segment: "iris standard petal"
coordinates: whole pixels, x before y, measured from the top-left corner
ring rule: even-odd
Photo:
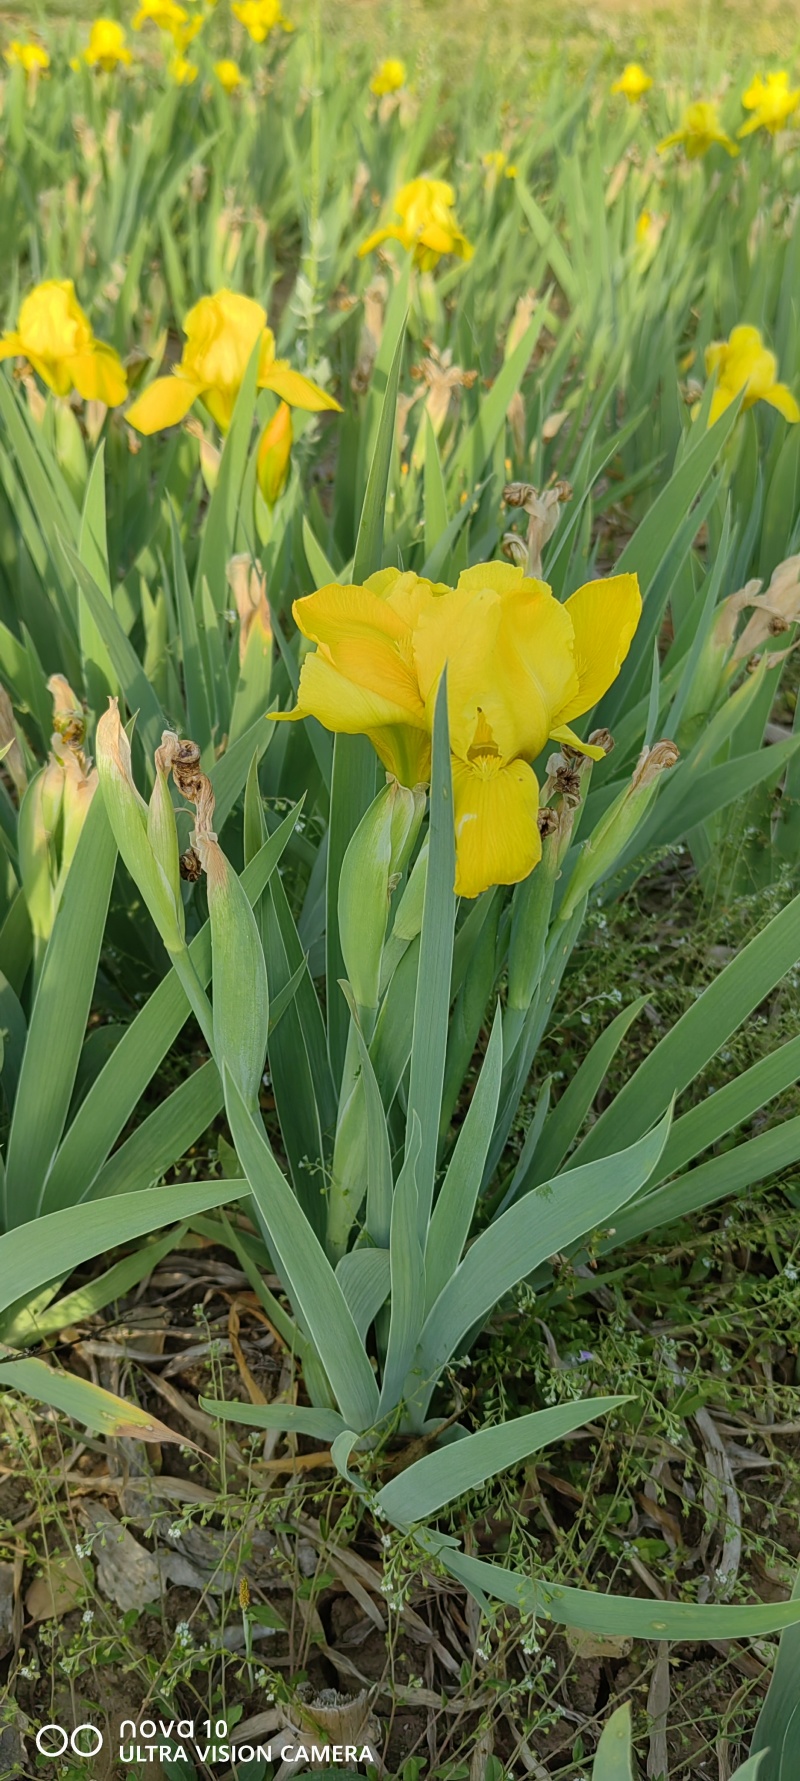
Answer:
[[[156,379],[134,402],[125,417],[134,429],[144,434],[149,435],[175,425],[185,417],[194,403],[203,393],[202,386],[178,374]]]
[[[627,654],[641,615],[642,604],[637,575],[623,574],[585,584],[564,603],[574,628],[574,657],[578,680],[578,692],[554,713],[554,727],[565,723],[591,709],[614,681]]]
[[[473,763],[452,760],[456,849],[456,894],[472,899],[494,884],[514,884],[526,878],[541,858],[541,841],[538,828],[538,783],[531,767],[519,759],[503,767],[495,757],[483,756]]]

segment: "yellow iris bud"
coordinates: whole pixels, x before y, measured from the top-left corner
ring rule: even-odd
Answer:
[[[275,414],[265,427],[259,445],[257,464],[258,484],[264,499],[270,507],[274,506],[285,487],[288,478],[291,458],[292,434],[291,410],[286,402],[281,402]]]

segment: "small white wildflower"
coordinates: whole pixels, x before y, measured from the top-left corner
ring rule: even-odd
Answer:
[[[91,1625],[95,1617],[94,1610],[88,1609],[82,1614],[82,1625]]]

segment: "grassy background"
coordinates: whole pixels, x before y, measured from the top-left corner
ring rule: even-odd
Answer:
[[[352,47],[369,46],[375,53],[395,50],[453,72],[454,85],[466,80],[478,62],[493,64],[508,83],[510,97],[520,82],[565,49],[583,65],[600,59],[645,58],[686,83],[703,73],[710,56],[715,66],[739,60],[743,41],[751,46],[753,57],[792,58],[800,47],[800,10],[795,0],[762,0],[756,9],[749,0],[703,0],[699,7],[686,0],[650,5],[623,0],[592,0],[591,5],[556,5],[553,0],[506,0],[499,14],[495,0],[392,0],[391,4],[377,5],[374,0],[291,0],[286,11],[299,24],[308,23],[318,11],[325,32]],[[0,8],[0,27],[44,29],[56,22],[73,22],[82,15],[89,20],[99,12],[126,20],[134,8],[117,0],[96,7],[83,0],[49,0],[40,5],[22,0]],[[223,14],[226,0],[220,0],[218,11]]]

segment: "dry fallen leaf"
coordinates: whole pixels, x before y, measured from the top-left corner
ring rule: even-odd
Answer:
[[[80,1562],[72,1554],[62,1553],[54,1555],[46,1561],[42,1574],[31,1583],[25,1597],[25,1606],[29,1619],[35,1622],[61,1617],[69,1612],[81,1602],[86,1592],[86,1581]]]
[[[566,1643],[573,1654],[581,1659],[602,1658],[619,1658],[628,1656],[632,1648],[632,1638],[616,1635],[596,1635],[578,1628],[567,1628],[565,1634]]]

